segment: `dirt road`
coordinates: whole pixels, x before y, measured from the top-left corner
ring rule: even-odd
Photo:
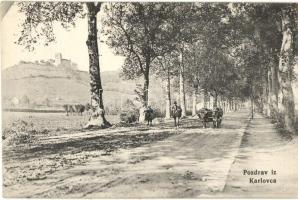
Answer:
[[[4,197],[67,198],[115,198],[119,197],[126,198],[149,198],[160,197],[158,198],[201,197],[208,196],[219,192],[224,188],[228,173],[233,162],[238,152],[241,139],[248,121],[248,113],[243,111],[236,113],[226,113],[222,127],[218,129],[209,128],[203,129],[196,119],[185,119],[182,126],[179,130],[172,129],[172,124],[164,125],[156,125],[153,127],[142,130],[134,130],[143,134],[159,135],[159,139],[153,140],[134,146],[128,145],[97,157],[89,158],[87,162],[74,165],[70,168],[58,170],[39,180],[32,180],[25,183],[17,183],[9,185],[3,188]],[[63,144],[68,148],[58,148],[57,152],[69,151],[69,148],[74,147],[80,149],[85,153],[96,152],[99,144],[102,140],[94,140],[93,142],[87,143],[82,142],[83,147],[90,145],[95,148],[89,149],[80,148],[78,141],[75,146]],[[35,156],[39,157],[47,156],[36,152],[35,148]],[[52,137],[51,142],[46,145],[48,151],[51,143],[55,144]],[[92,137],[83,139],[82,141],[93,141]],[[123,129],[121,134],[124,134],[132,130]],[[122,140],[128,142],[136,140],[134,136],[130,141]],[[161,135],[166,133],[167,137],[161,137]],[[117,140],[117,136],[109,139]],[[94,146],[94,141],[99,142]],[[40,150],[45,153],[45,149]],[[144,140],[149,137],[143,137]]]

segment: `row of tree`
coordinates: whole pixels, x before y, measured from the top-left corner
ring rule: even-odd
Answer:
[[[220,99],[225,102],[233,101],[240,102],[249,99],[266,115],[277,120],[290,132],[294,132],[295,114],[294,98],[292,88],[292,81],[294,77],[293,69],[295,62],[295,46],[297,28],[297,4],[263,4],[197,3],[113,3],[107,5],[104,10],[105,16],[102,20],[102,33],[107,36],[107,44],[114,49],[116,54],[127,57],[122,71],[125,78],[134,79],[143,76],[144,80],[143,97],[143,104],[145,108],[148,103],[148,97],[149,77],[150,73],[157,74],[165,80],[167,93],[166,97],[167,107],[165,116],[169,117],[171,102],[170,82],[175,77],[179,78],[180,102],[184,116],[186,113],[185,96],[186,92],[185,85],[192,89],[193,103],[195,109],[197,93],[202,90],[206,100],[208,95],[213,97],[214,108]]]
[[[149,98],[149,77],[156,74],[164,80],[166,91],[166,114],[169,118],[172,97],[171,86],[174,82],[179,82],[180,103],[184,115],[186,115],[186,108],[185,97],[187,90],[192,93],[194,106],[196,104],[197,94],[203,92],[205,104],[209,96],[213,96],[215,107],[219,100],[223,105],[233,102],[242,102],[249,99],[269,116],[278,120],[289,132],[294,132],[295,113],[292,81],[294,76],[293,69],[295,56],[297,24],[297,4],[264,4],[232,3],[157,3],[149,2],[117,3],[104,3],[89,2],[85,3],[39,2],[19,3],[20,11],[26,14],[26,19],[18,43],[25,46],[29,49],[43,36],[46,44],[54,40],[52,21],[57,21],[67,28],[69,24],[75,25],[75,19],[87,17],[88,21],[88,37],[87,41],[91,82],[92,105],[104,110],[103,93],[100,75],[98,44],[99,35],[103,38],[110,47],[114,49],[115,54],[126,57],[122,70],[122,76],[127,79],[134,79],[142,77],[144,81],[143,87],[136,90],[144,108],[148,106]],[[100,22],[101,31],[98,35],[97,15],[102,10]],[[109,125],[104,116],[104,112],[100,112],[101,123],[105,126]]]

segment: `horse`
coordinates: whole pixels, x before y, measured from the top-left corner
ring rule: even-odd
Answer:
[[[174,125],[175,127],[179,127],[179,121],[182,115],[182,110],[180,106],[176,106],[178,105],[174,103],[174,106],[172,108],[172,116],[174,119]]]
[[[213,119],[213,124],[214,128],[219,128],[221,124],[223,115],[223,110],[220,108],[215,108],[213,111],[212,115]]]
[[[85,106],[81,104],[76,104],[78,105],[74,105],[75,109],[77,113],[77,114],[82,116],[82,114],[86,109],[86,107]]]
[[[154,112],[152,108],[150,107],[148,107],[148,108],[144,110],[145,116],[145,121],[149,122],[147,123],[148,127],[150,125],[152,125],[152,121],[154,118]]]
[[[213,122],[212,110],[205,108],[203,108],[199,110],[197,114],[199,118],[202,122],[203,123],[203,127],[205,128],[207,127],[207,123],[209,122]]]
[[[199,110],[197,114],[202,122],[203,123],[203,127],[206,128],[208,122],[212,122],[214,128],[219,128],[219,127],[221,123],[223,114],[223,110],[220,108],[216,108],[213,110],[205,108],[203,108]]]
[[[72,113],[72,115],[75,111],[74,107],[73,106],[73,105],[66,104],[64,105],[63,106],[63,107],[65,111],[67,116],[69,116],[69,113]]]

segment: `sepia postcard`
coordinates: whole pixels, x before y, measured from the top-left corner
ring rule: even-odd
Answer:
[[[131,198],[137,199],[152,198],[298,198],[298,11],[298,3],[206,2],[143,2],[17,1],[1,1],[1,60],[2,198],[74,199]]]

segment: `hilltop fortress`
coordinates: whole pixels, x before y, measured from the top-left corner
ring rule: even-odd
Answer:
[[[62,58],[62,54],[60,53],[56,53],[55,56],[54,62],[53,60],[51,60],[53,64],[53,65],[58,66],[62,66],[71,68],[76,69],[77,69],[77,64],[73,62],[69,59],[64,59]]]
[[[50,66],[57,67],[69,68],[70,69],[76,70],[78,69],[77,64],[73,62],[69,59],[67,59],[63,58],[61,53],[57,53],[54,55],[54,59],[44,60],[35,61],[34,63],[32,62],[24,61],[20,61],[20,64],[34,64]]]

